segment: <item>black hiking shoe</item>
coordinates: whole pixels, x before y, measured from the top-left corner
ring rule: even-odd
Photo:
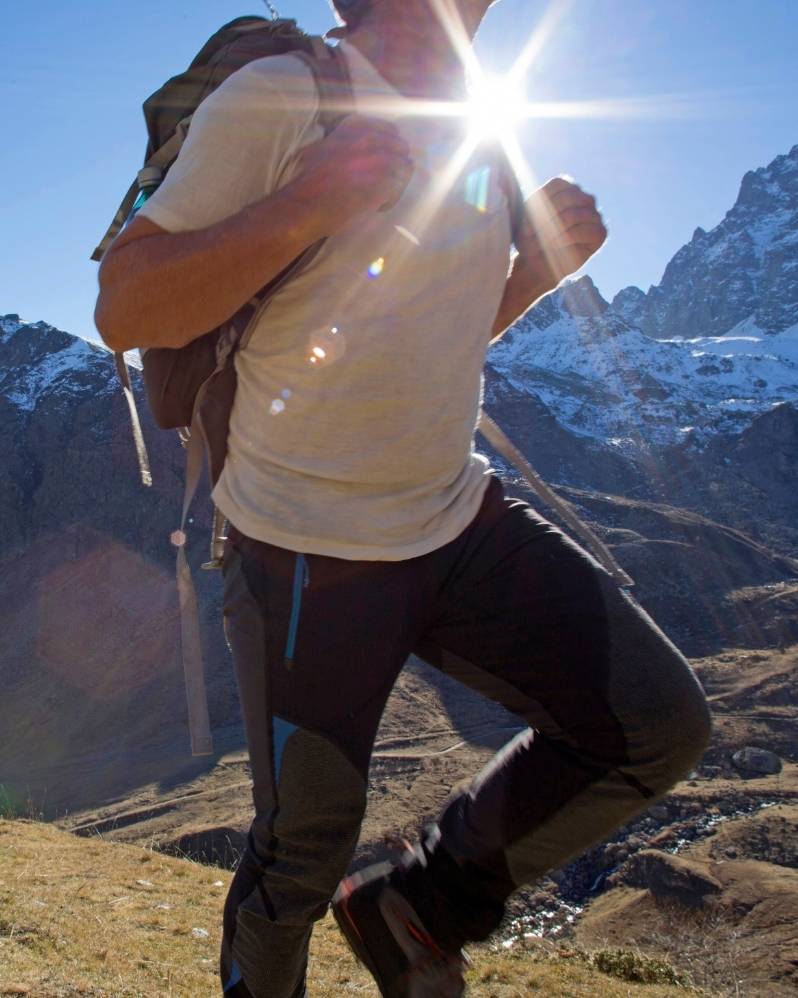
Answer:
[[[463,971],[468,959],[461,949],[465,941],[450,924],[447,902],[431,884],[427,867],[427,858],[421,846],[414,850],[408,847],[398,864],[382,863],[371,866],[344,879],[335,894],[332,906],[334,917],[355,955],[371,972],[384,998],[460,998],[465,989]]]

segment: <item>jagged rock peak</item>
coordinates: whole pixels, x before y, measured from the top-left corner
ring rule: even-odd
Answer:
[[[603,314],[609,306],[599,292],[591,278],[586,275],[564,284],[558,291],[559,303],[563,311],[572,316],[592,317]]]
[[[780,334],[798,323],[798,144],[787,153],[779,156],[768,165],[744,174],[738,199],[719,224],[708,232],[699,226],[668,263],[659,286],[652,286],[646,295],[627,288],[617,294],[611,310],[655,339],[721,337],[744,327],[757,335]]]
[[[734,208],[745,206],[753,206],[760,209],[772,204],[794,205],[798,196],[798,143],[786,154],[777,156],[768,166],[747,172],[742,179],[740,190]]]
[[[88,341],[59,329],[43,321],[28,323],[15,314],[0,318],[0,326],[5,334],[0,341],[4,344],[4,366],[17,366],[38,363],[46,356],[83,344],[88,350],[92,345]]]
[[[636,286],[629,286],[620,290],[614,297],[610,306],[612,311],[620,316],[632,326],[640,326],[642,316],[646,306],[647,298],[646,293]]]

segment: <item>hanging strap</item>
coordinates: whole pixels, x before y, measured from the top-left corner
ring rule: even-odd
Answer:
[[[529,462],[503,431],[482,409],[478,424],[478,430],[489,444],[519,471],[528,485],[548,507],[552,509],[585,543],[600,563],[605,567],[621,586],[630,587],[635,583],[619,564],[606,546],[590,527],[581,520],[575,512],[571,504],[556,494],[537,473]]]
[[[200,387],[196,395],[189,434],[182,436],[186,452],[186,476],[180,527],[173,537],[177,550],[176,574],[179,597],[181,629],[181,650],[187,699],[189,728],[192,756],[213,754],[213,741],[210,727],[198,605],[195,586],[185,550],[188,513],[201,481],[205,459],[205,435],[202,425],[201,408],[211,381],[225,368],[232,349],[228,336],[220,340],[215,371]],[[218,521],[214,517],[214,538]]]
[[[165,169],[177,156],[186,138],[192,116],[190,115],[180,121],[171,137],[147,160],[123,199],[111,223],[101,241],[91,255],[91,259],[97,262],[101,261],[112,242],[126,224],[140,190],[140,177],[146,171],[156,169],[164,173]]]
[[[147,451],[141,427],[135,399],[124,354],[118,352],[114,354],[116,369],[120,379],[129,410],[131,425],[142,484],[148,487],[152,485],[152,478]]]
[[[204,460],[204,447],[201,434],[194,431],[186,444],[187,461],[186,485],[180,530],[172,537],[177,548],[177,561],[176,568],[181,627],[181,650],[187,699],[188,719],[192,756],[213,754],[213,745],[208,710],[197,596],[185,548],[188,510],[201,478]]]

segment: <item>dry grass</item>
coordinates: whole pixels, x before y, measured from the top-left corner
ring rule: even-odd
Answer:
[[[0,995],[28,995],[32,998],[162,998],[202,998],[219,994],[217,964],[222,908],[231,873],[142,848],[78,838],[49,825],[28,821],[0,819]],[[615,998],[685,996],[685,990],[673,985],[639,985],[598,972],[585,954],[531,941],[510,949],[475,948],[468,993],[475,998],[517,998],[532,995]],[[310,971],[312,998],[338,998],[346,994],[376,998],[377,992],[367,973],[354,961],[329,917],[314,932]]]

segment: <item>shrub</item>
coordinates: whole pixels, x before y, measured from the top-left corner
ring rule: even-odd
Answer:
[[[651,984],[670,984],[689,987],[689,981],[665,961],[654,959],[632,951],[621,949],[607,949],[598,951],[592,954],[591,963],[600,971],[626,981]]]

